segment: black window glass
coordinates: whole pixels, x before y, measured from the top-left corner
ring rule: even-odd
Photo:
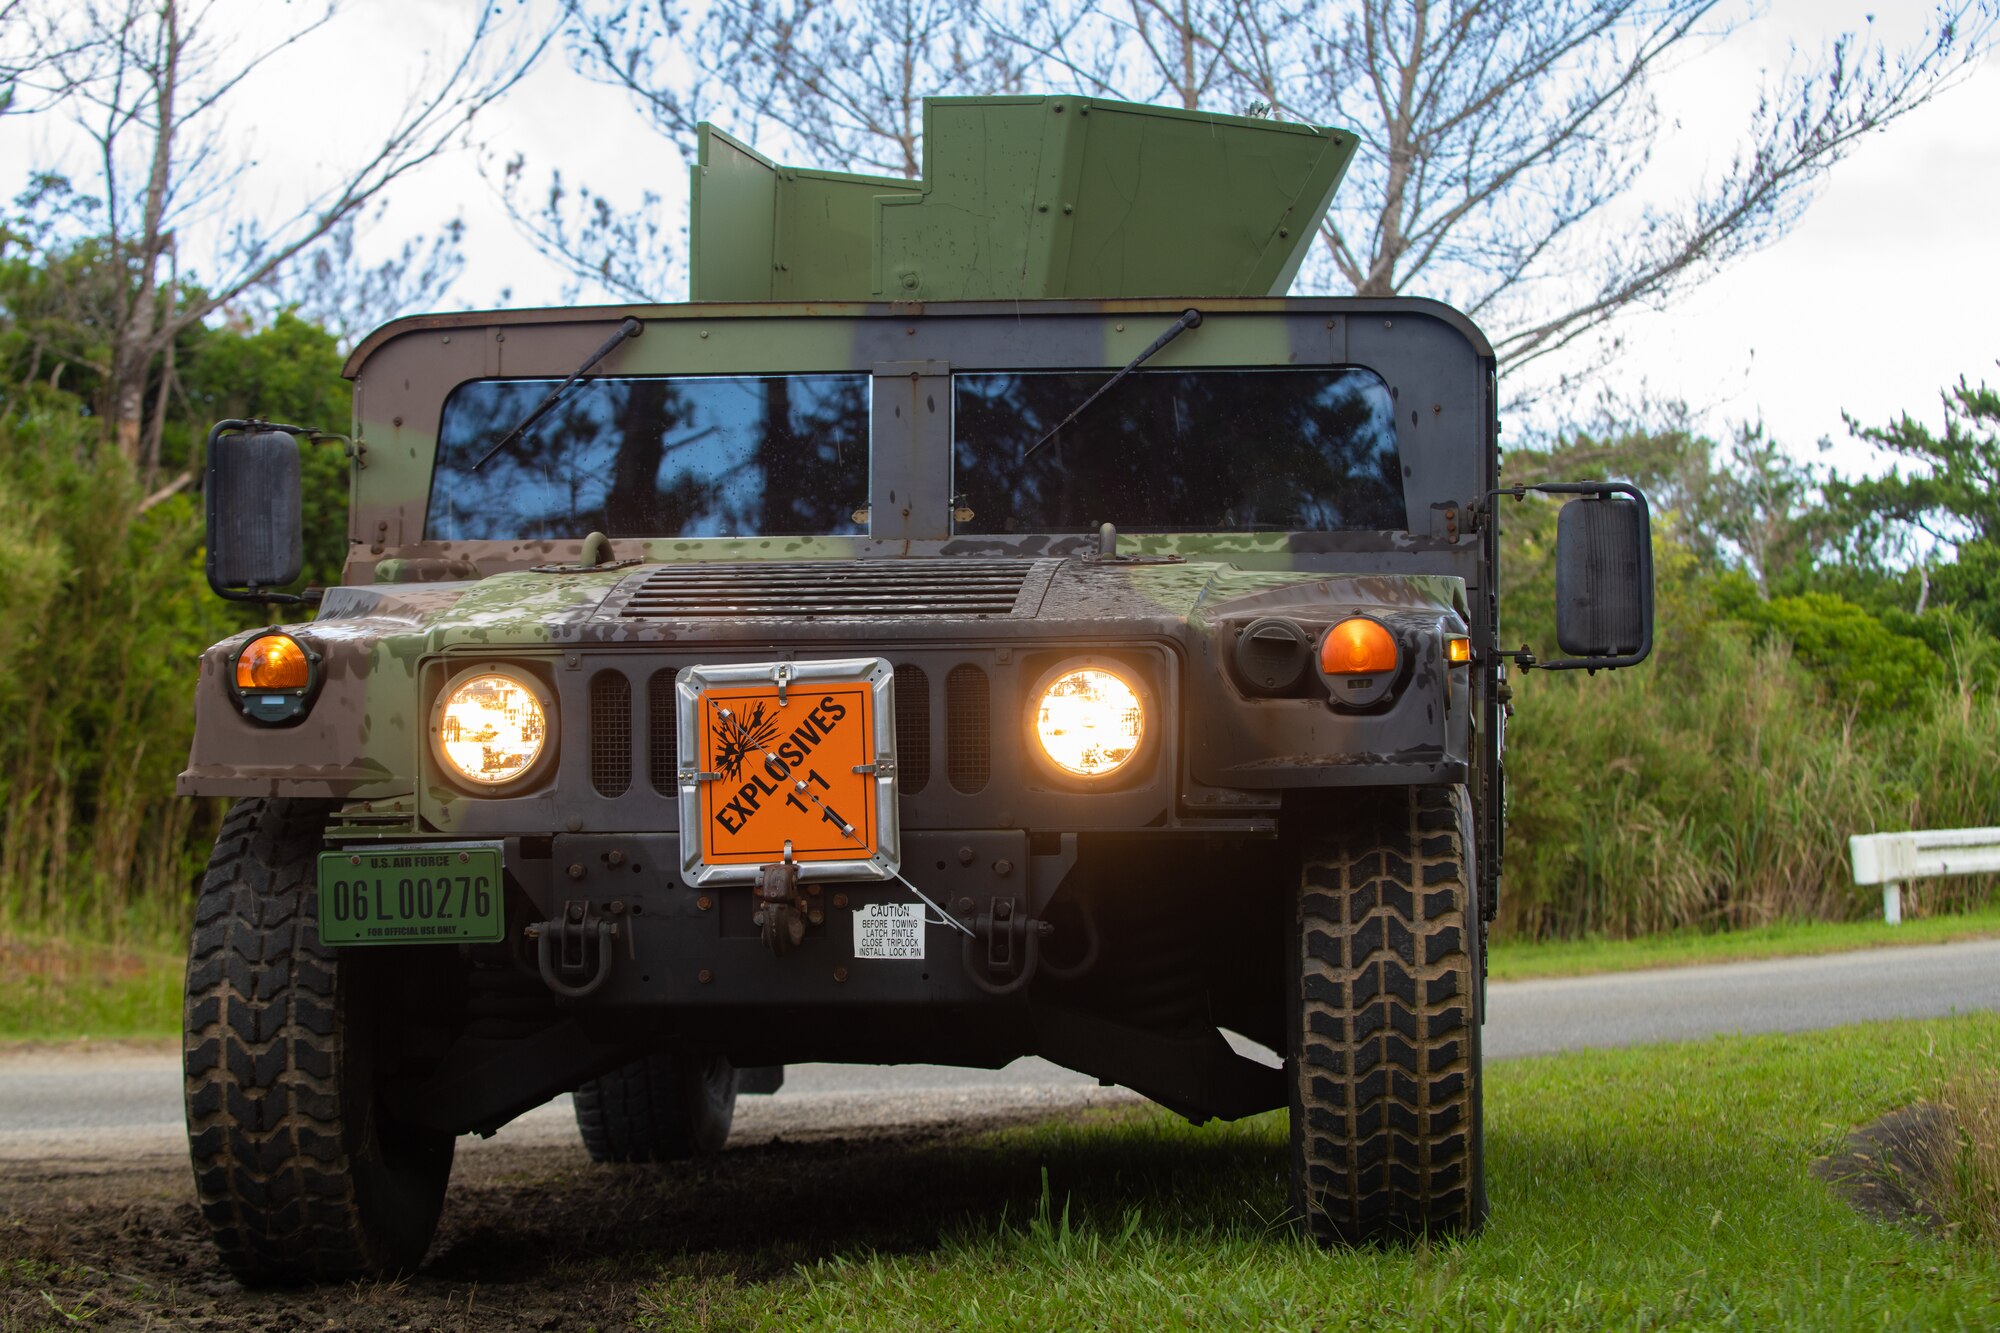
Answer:
[[[576,384],[538,423],[475,471],[474,464],[538,405],[559,380],[478,380],[457,387],[444,406],[425,535],[434,540],[577,538],[595,529],[614,537],[705,537],[857,534],[865,530],[851,516],[868,502],[868,375],[825,375],[756,377],[606,378]]]
[[[1397,530],[1407,526],[1391,394],[1380,377],[1365,369],[1140,371],[1128,377],[1030,456],[1022,457],[1047,431],[1107,382],[1106,372],[955,375],[955,490],[972,517],[954,523],[958,533],[1084,532],[1107,520],[1123,531],[1262,531]]]

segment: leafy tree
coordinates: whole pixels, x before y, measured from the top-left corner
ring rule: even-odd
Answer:
[[[95,178],[85,188],[102,206],[87,228],[66,238],[99,237],[119,269],[101,325],[108,344],[93,414],[110,425],[117,448],[148,479],[158,469],[166,403],[173,393],[174,350],[182,334],[281,274],[397,181],[456,144],[477,112],[513,87],[553,38],[496,0],[480,0],[469,33],[425,87],[416,90],[382,139],[332,171],[289,216],[241,217],[223,212],[249,162],[229,158],[222,134],[248,73],[275,59],[334,16],[331,3],[261,50],[233,49],[225,7],[212,0],[18,0],[0,28],[0,71],[12,71],[13,107],[65,113],[92,148]],[[219,226],[226,241],[206,259],[184,252],[190,235],[206,225]]]
[[[2000,392],[1982,383],[1976,388],[1963,378],[1941,395],[1946,425],[1941,437],[1907,413],[1887,426],[1871,427],[1846,417],[1852,434],[1888,452],[1897,462],[1881,477],[1837,483],[1829,498],[1849,515],[1871,523],[1878,534],[1892,537],[1898,527],[1915,530],[1937,545],[1950,546],[1966,540],[1987,544],[2000,543]]]
[[[345,433],[351,417],[351,386],[341,375],[342,360],[334,334],[291,311],[281,311],[270,325],[253,331],[203,329],[181,355],[187,419],[198,430],[205,423],[257,413],[268,419]],[[307,446],[302,460],[306,546],[305,582],[322,588],[337,583],[347,552],[348,461],[338,444]]]
[[[1954,604],[1979,618],[1991,631],[2000,632],[2000,391],[1962,379],[1941,395],[1946,419],[1942,436],[1907,414],[1886,426],[1872,427],[1847,417],[1852,434],[1888,452],[1894,461],[1887,473],[1871,478],[1832,480],[1827,487],[1827,500],[1839,537],[1830,547],[1829,562],[1896,589],[1899,603],[1920,612],[1934,603]]]

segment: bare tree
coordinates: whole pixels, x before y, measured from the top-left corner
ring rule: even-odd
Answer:
[[[182,240],[199,225],[213,222],[251,164],[227,148],[222,134],[246,78],[334,17],[331,2],[261,50],[232,49],[223,7],[211,0],[43,0],[22,5],[0,41],[0,64],[22,69],[15,86],[32,92],[38,106],[68,112],[93,147],[94,189],[102,196],[106,239],[130,276],[112,319],[108,409],[119,450],[149,473],[157,463],[162,411],[147,409],[148,386],[162,405],[171,387],[170,353],[178,333],[271,280],[402,177],[458,143],[476,113],[513,86],[553,39],[554,27],[537,28],[497,0],[482,2],[462,43],[428,78],[375,146],[284,217],[235,220],[218,251],[195,275],[185,272]]]
[[[364,230],[380,234],[388,200],[379,198],[364,221],[362,212],[351,213],[328,230],[316,244],[273,273],[265,283],[246,292],[235,308],[263,315],[274,309],[290,309],[333,334],[342,353],[350,351],[361,336],[398,316],[435,308],[465,267],[466,223],[456,216],[429,235],[406,237],[397,253],[370,263],[357,249],[357,234]]]
[[[1632,306],[1665,304],[1724,264],[1781,236],[1799,217],[1830,170],[1864,137],[1926,102],[1988,50],[1995,20],[1991,0],[1948,0],[1921,41],[1899,53],[1851,33],[1765,83],[1726,169],[1674,202],[1645,202],[1643,177],[1662,129],[1653,93],[1656,76],[1708,53],[1757,12],[1749,0],[1312,0],[1280,7],[1239,0],[1026,0],[983,7],[983,24],[1043,75],[1090,92],[1236,112],[1267,105],[1288,118],[1353,129],[1363,145],[1322,231],[1323,279],[1365,295],[1420,294],[1443,298],[1481,319],[1494,334],[1504,364],[1515,367],[1565,348]]]
[[[1362,0],[1326,5],[1307,26],[1327,34],[1307,44],[1274,84],[1274,99],[1286,112],[1355,128],[1366,149],[1322,236],[1339,274],[1362,294],[1420,291],[1449,299],[1492,326],[1503,361],[1514,367],[1563,348],[1628,307],[1668,301],[1730,260],[1770,243],[1796,222],[1831,168],[1862,138],[1926,102],[1985,51],[1994,21],[1986,0],[1956,0],[1915,47],[1895,54],[1851,34],[1765,83],[1727,168],[1672,204],[1640,204],[1636,192],[1660,130],[1653,77],[1734,31],[1740,18],[1714,0]]]
[[[925,97],[1018,91],[1023,77],[1013,43],[994,39],[972,19],[975,0],[715,0],[698,8],[675,0],[564,0],[572,59],[580,73],[628,92],[659,135],[686,152],[699,122],[706,119],[804,165],[912,178],[921,175],[922,102]],[[672,227],[662,219],[659,196],[648,193],[637,210],[618,207],[590,187],[573,188],[552,172],[546,193],[528,185],[527,163],[515,156],[501,170],[502,195],[516,220],[537,244],[569,266],[573,275],[629,297],[659,299],[670,281]]]
[[[1298,21],[1298,11],[1289,5],[1258,5],[1246,0],[1022,0],[1017,4],[986,4],[980,20],[995,42],[1011,46],[1017,58],[1050,86],[1119,99],[1238,113],[1270,99],[1254,72],[1263,58],[1282,54]]]

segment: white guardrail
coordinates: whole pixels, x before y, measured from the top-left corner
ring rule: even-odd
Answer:
[[[1850,851],[1855,881],[1859,885],[1883,885],[1884,921],[1892,925],[1901,923],[1901,885],[1915,879],[1967,874],[2000,873],[2000,827],[1855,835],[1850,838]]]

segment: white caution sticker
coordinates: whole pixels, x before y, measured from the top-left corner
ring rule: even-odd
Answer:
[[[924,908],[922,903],[871,903],[860,906],[854,913],[854,956],[858,959],[924,960],[925,955]]]

